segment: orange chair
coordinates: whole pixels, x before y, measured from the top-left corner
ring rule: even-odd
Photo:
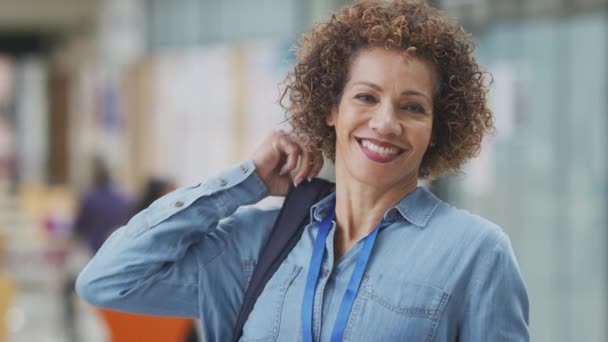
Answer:
[[[97,308],[96,310],[101,314],[108,327],[110,341],[117,342],[184,342],[192,329],[194,321],[191,319],[172,317],[166,317],[143,315],[120,312]]]
[[[7,314],[12,303],[12,301],[17,291],[16,285],[14,281],[8,276],[0,272],[0,342],[3,342],[7,340],[7,329],[6,325],[7,319]]]

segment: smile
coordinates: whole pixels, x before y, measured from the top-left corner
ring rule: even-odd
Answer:
[[[386,163],[391,161],[397,158],[404,150],[392,144],[371,139],[358,138],[357,141],[361,149],[366,156],[370,159],[374,161],[382,163]]]

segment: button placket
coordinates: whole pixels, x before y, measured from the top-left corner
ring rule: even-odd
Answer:
[[[313,312],[313,335],[316,339],[320,339],[321,329],[321,323],[323,319],[322,314],[323,302],[324,304],[325,287],[327,283],[327,277],[322,277],[319,281],[317,288],[315,292],[315,302]]]

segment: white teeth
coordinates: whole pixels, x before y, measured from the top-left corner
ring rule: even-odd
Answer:
[[[366,148],[377,153],[387,155],[394,155],[399,153],[399,149],[394,147],[382,147],[375,144],[367,140],[362,140],[362,145]]]

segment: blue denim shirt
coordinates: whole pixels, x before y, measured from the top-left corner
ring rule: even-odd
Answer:
[[[361,285],[350,314],[344,337],[346,341],[528,341],[528,300],[526,290],[508,238],[500,228],[490,222],[444,203],[420,186],[386,213]],[[93,304],[111,309],[150,314],[196,317],[201,319],[205,341],[229,341],[247,285],[279,209],[264,210],[246,205],[255,203],[268,195],[268,191],[256,174],[254,163],[248,161],[223,172],[206,182],[168,194],[131,219],[129,223],[112,234],[77,279],[77,290],[81,297]],[[308,266],[319,224],[334,194],[311,207],[311,219],[300,240],[265,287],[245,325],[241,341],[296,341],[301,337],[300,315]],[[338,260],[333,260],[333,226],[327,240],[325,257],[315,297],[313,316],[313,335],[316,341],[329,341],[338,308],[362,245],[358,242]]]

